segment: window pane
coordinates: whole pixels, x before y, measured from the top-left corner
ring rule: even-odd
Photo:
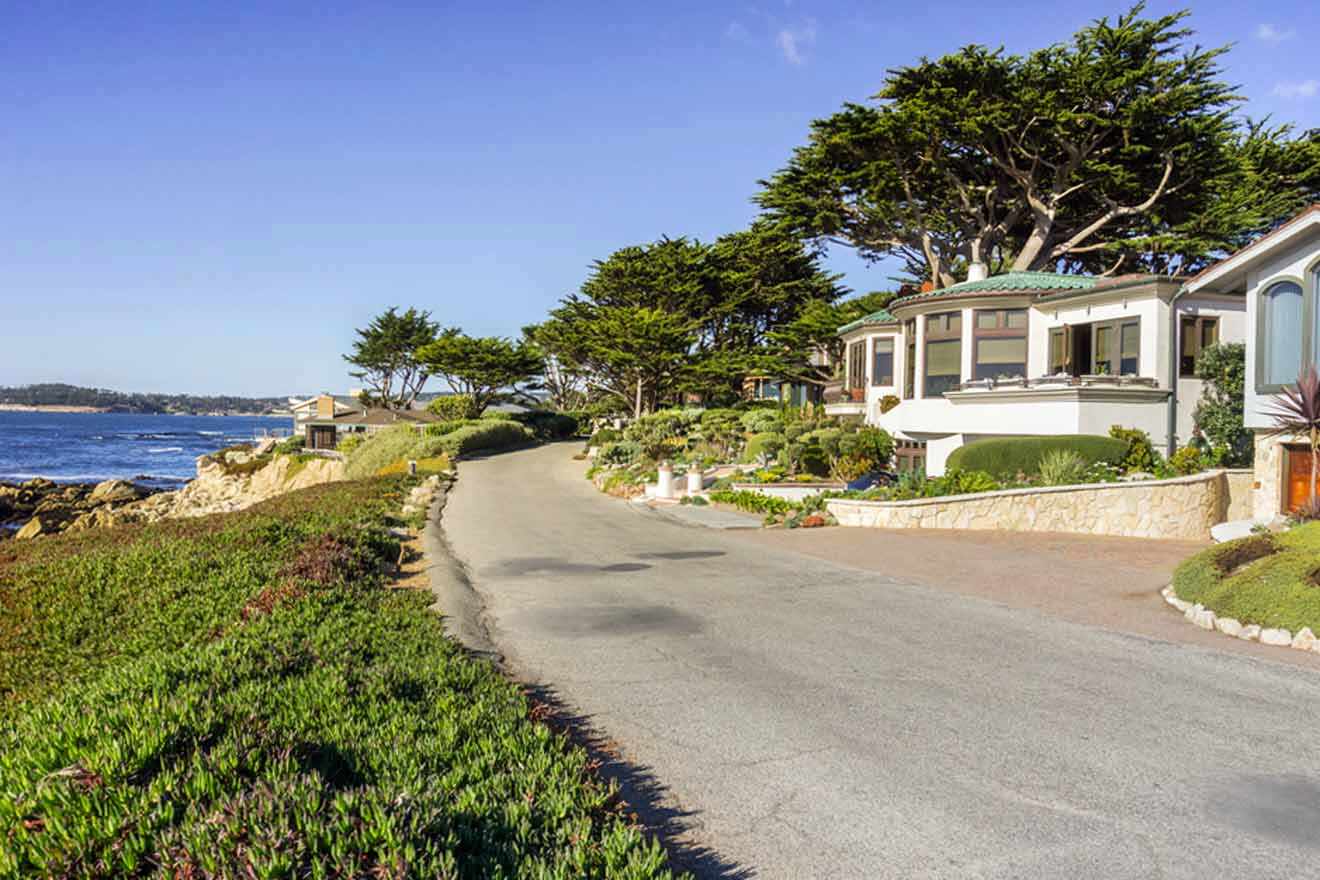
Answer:
[[[892,353],[894,349],[894,341],[892,337],[876,338],[874,344],[876,352]]]
[[[1199,338],[1196,332],[1197,322],[1196,317],[1184,316],[1180,322],[1180,345],[1179,349],[1180,375],[1185,377],[1194,375],[1194,368],[1196,357],[1199,352]]]
[[[1264,383],[1272,385],[1284,385],[1295,381],[1300,371],[1302,350],[1302,291],[1300,286],[1293,282],[1280,282],[1267,290],[1264,296],[1264,307],[1265,317],[1263,331],[1264,359]]]
[[[1007,320],[1007,327],[1011,329],[1025,329],[1027,326],[1027,312],[1024,308],[1019,310],[1010,310],[1006,312]]]
[[[1202,323],[1201,332],[1201,349],[1208,348],[1218,343],[1218,331],[1217,319],[1204,319]]]
[[[977,329],[995,329],[999,326],[998,319],[998,313],[991,311],[981,311],[977,310],[974,315]]]
[[[961,331],[961,312],[948,313],[948,329],[951,334],[959,334]]]
[[[1112,334],[1113,328],[1109,326],[1095,327],[1095,335],[1093,365],[1093,372],[1098,373],[1110,372],[1109,367],[1112,356]]]
[[[1025,338],[1018,337],[1014,338],[995,338],[981,339],[977,341],[976,358],[977,363],[1014,363],[1025,362],[1027,346]]]
[[[1140,345],[1140,339],[1139,324],[1129,323],[1121,326],[1120,333],[1120,358],[1119,373],[1125,375],[1137,373]]]
[[[1066,358],[1065,347],[1065,332],[1061,329],[1050,330],[1050,344],[1049,355],[1050,359],[1049,370],[1050,374],[1056,374],[1064,371]]]
[[[928,397],[936,397],[949,390],[956,388],[960,381],[961,369],[960,340],[947,340],[926,344],[924,395]]]
[[[877,352],[874,359],[872,378],[873,385],[886,386],[893,384],[893,352]]]

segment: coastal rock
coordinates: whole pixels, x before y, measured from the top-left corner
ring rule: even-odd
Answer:
[[[45,527],[40,517],[32,517],[13,537],[16,539],[31,539],[45,533]]]
[[[136,501],[143,497],[144,492],[132,483],[122,480],[112,479],[97,484],[85,500],[91,505],[114,504]]]

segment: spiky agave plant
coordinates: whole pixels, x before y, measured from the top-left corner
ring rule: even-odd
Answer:
[[[1289,435],[1307,437],[1311,458],[1311,470],[1308,507],[1314,510],[1317,506],[1316,489],[1317,472],[1320,468],[1320,374],[1314,364],[1308,364],[1301,372],[1294,387],[1284,387],[1265,410],[1265,414],[1273,419],[1274,427],[1270,436]]]

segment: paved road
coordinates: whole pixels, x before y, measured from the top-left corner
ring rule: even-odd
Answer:
[[[563,445],[465,463],[445,513],[447,536],[485,600],[492,635],[519,677],[543,684],[617,746],[633,770],[625,779],[644,800],[664,788],[656,815],[686,827],[681,854],[704,875],[772,877],[918,877],[1164,878],[1307,876],[1320,859],[1320,681],[1314,670],[1094,628],[957,594],[895,582],[878,574],[662,520],[595,493]]]

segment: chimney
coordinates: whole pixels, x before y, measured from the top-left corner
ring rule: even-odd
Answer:
[[[984,263],[980,262],[972,262],[968,264],[967,281],[977,281],[984,280],[987,276],[987,269]]]

